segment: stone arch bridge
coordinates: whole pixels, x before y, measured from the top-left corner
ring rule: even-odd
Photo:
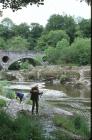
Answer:
[[[42,53],[32,51],[26,52],[17,52],[11,51],[13,52],[9,51],[1,51],[0,49],[0,65],[3,70],[8,70],[9,66],[15,62],[21,59],[26,58],[30,58],[34,60],[35,60],[40,57],[41,61],[42,65],[43,63],[43,59],[42,59],[44,56],[44,54]]]

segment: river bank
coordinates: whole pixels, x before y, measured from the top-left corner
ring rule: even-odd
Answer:
[[[86,120],[87,124],[84,128],[88,125],[87,129],[88,131],[88,127],[90,131],[90,97],[88,93],[85,93],[85,91],[79,95],[75,95],[75,89],[73,86],[73,98],[72,96],[69,92],[69,89],[66,91],[63,90],[63,86],[60,85],[61,89],[59,89],[59,86],[55,91],[56,86],[50,83],[49,82],[50,86],[47,84],[39,82],[40,83],[35,82],[31,83],[25,82],[15,84],[11,82],[11,85],[8,85],[8,87],[5,86],[6,90],[10,89],[15,91],[16,89],[21,90],[24,94],[28,95],[29,93],[30,87],[33,85],[38,84],[39,88],[43,91],[43,96],[40,98],[39,103],[39,115],[35,116],[34,114],[33,118],[38,118],[38,119],[43,127],[43,135],[47,136],[51,138],[51,140],[60,140],[62,137],[64,138],[65,137],[66,138],[67,136],[70,137],[69,140],[81,140],[87,140],[86,135],[84,129],[82,130],[78,128],[79,131],[77,135],[77,130],[75,127],[75,125],[73,129],[73,125],[71,128],[71,123],[75,123],[74,124],[74,126],[76,121],[78,118],[78,121],[81,128],[82,126],[81,122],[84,118]],[[22,112],[26,111],[28,115],[32,116],[31,113],[31,105],[27,104],[27,102],[26,102],[29,98],[27,95],[25,99],[20,105],[20,102],[19,101],[15,99],[7,100],[7,97],[6,100],[8,104],[5,108],[5,109],[8,114],[10,114],[11,117],[16,118],[18,113],[24,111]],[[61,132],[58,135],[59,138],[57,139],[57,132]],[[83,137],[80,132],[81,130],[83,133]],[[67,89],[66,86],[65,89]],[[65,121],[66,123],[66,124],[64,123]],[[62,136],[63,135],[64,133],[64,136]],[[82,116],[82,120],[81,118]],[[64,122],[63,120],[64,118]],[[62,135],[61,134],[62,131]]]
[[[89,66],[80,66],[82,67],[74,66],[63,66],[63,67],[59,65],[53,65],[49,66],[49,65],[47,66],[42,66],[30,67],[30,69],[21,70],[17,71],[5,71],[7,72],[1,71],[0,74],[0,79],[3,80],[7,79],[9,81],[15,81],[15,82],[17,81],[22,82],[27,81],[25,82],[34,81],[44,81],[48,83],[48,82],[52,82],[54,85],[54,83],[57,84],[55,83],[70,84],[72,86],[79,88],[83,88],[84,86],[86,87],[90,87],[91,83],[91,67]]]
[[[66,139],[67,137],[71,140],[71,139],[75,140],[85,140],[89,137],[91,120],[90,110],[91,108],[90,102],[91,102],[90,98],[91,72],[91,67],[89,66],[83,66],[79,67],[75,66],[64,66],[64,67],[54,65],[56,66],[41,66],[31,67],[30,69],[15,71],[0,71],[1,90],[0,92],[1,94],[0,99],[6,101],[6,107],[4,107],[4,108],[8,114],[14,118],[16,118],[18,113],[22,111],[26,111],[31,117],[31,104],[28,104],[30,98],[28,97],[29,91],[32,86],[37,85],[44,94],[43,95],[40,99],[39,104],[39,114],[38,116],[34,116],[34,118],[38,118],[39,123],[40,121],[43,128],[43,135],[48,136],[53,140],[60,140],[62,137],[62,140]],[[25,99],[21,104],[15,98],[9,99],[10,97],[14,97],[14,93],[17,89],[24,93],[26,98]],[[79,122],[78,124],[80,128],[76,129],[76,121]],[[85,132],[84,128],[87,127],[86,132]],[[8,97],[8,98],[4,97],[4,95]],[[58,136],[59,138],[56,137]]]

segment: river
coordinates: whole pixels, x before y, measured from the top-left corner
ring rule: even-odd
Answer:
[[[73,112],[71,113],[78,112],[80,114],[82,114],[85,118],[86,116],[86,119],[90,121],[90,117],[91,101],[91,93],[89,88],[85,88],[81,89],[75,88],[68,85],[54,84],[50,84],[50,83],[48,84],[40,82],[18,82],[16,83],[11,83],[11,84],[8,88],[15,90],[19,90],[25,94],[26,95],[28,95],[31,87],[37,85],[38,85],[38,86],[41,92],[42,91],[43,91],[43,95],[41,99],[40,99],[41,101],[44,100],[48,103],[60,109],[64,109],[66,111]]]
[[[85,88],[87,87],[81,89],[75,88],[71,86],[67,85],[55,84],[47,83],[47,84],[43,82],[10,82],[10,86],[6,87],[7,88],[11,89],[15,91],[20,91],[25,94],[25,98],[28,95],[31,88],[32,87],[36,85],[38,85],[40,91],[44,91],[43,92],[42,98],[41,96],[39,105],[40,103],[39,109],[40,115],[49,116],[49,120],[48,117],[46,117],[41,120],[43,125],[45,134],[47,135],[51,133],[56,128],[53,126],[52,117],[54,113],[62,115],[60,116],[64,115],[73,116],[74,114],[78,114],[85,118],[88,124],[90,130],[91,128],[91,111],[90,113],[91,107],[91,93],[89,88]]]

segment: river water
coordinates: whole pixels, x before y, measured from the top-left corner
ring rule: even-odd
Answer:
[[[53,131],[55,129],[56,129],[53,124],[52,120],[53,112],[54,114],[56,113],[62,115],[60,116],[65,115],[72,116],[76,114],[78,114],[85,118],[86,122],[88,123],[89,129],[90,131],[91,127],[91,93],[90,89],[85,87],[81,89],[75,88],[69,85],[62,85],[58,83],[58,84],[47,83],[47,84],[43,82],[39,82],[35,81],[37,82],[19,82],[13,83],[15,82],[10,82],[10,84],[7,88],[11,89],[15,91],[20,91],[25,94],[25,98],[30,92],[30,90],[33,86],[38,85],[40,91],[43,91],[43,94],[41,98],[40,99],[39,111],[41,115],[48,116],[42,119],[41,120],[43,125],[44,131],[46,136],[50,135]]]
[[[11,84],[8,88],[15,90],[19,90],[25,94],[25,95],[29,94],[29,92],[32,86],[38,85],[39,89],[44,92],[43,97],[46,100],[50,102],[50,101],[53,102],[53,106],[55,104],[57,106],[61,107],[65,107],[67,110],[71,108],[72,106],[72,110],[74,108],[81,109],[81,110],[85,109],[85,112],[89,112],[90,114],[91,102],[91,92],[89,88],[84,88],[80,89],[76,88],[73,87],[68,85],[54,84],[47,84],[40,82],[25,82],[19,83],[20,82],[16,83],[11,83]]]
[[[57,113],[62,113],[66,115],[70,115],[76,113],[82,115],[87,121],[90,129],[91,115],[91,111],[90,113],[91,107],[91,92],[89,88],[84,88],[80,89],[76,88],[73,87],[68,85],[54,84],[49,83],[49,84],[44,83],[40,82],[18,82],[16,83],[10,83],[10,86],[7,87],[9,88],[16,91],[16,90],[20,91],[26,95],[28,95],[30,90],[32,86],[38,85],[40,91],[43,91],[43,95],[40,101],[41,106],[47,106],[47,104],[50,104],[53,108],[53,110]],[[47,109],[48,111],[48,112],[52,110]]]

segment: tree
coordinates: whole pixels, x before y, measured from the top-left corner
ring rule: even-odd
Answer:
[[[71,44],[71,46],[69,46],[67,41],[64,39],[61,41],[57,43],[57,47],[56,48],[50,47],[49,48],[45,50],[47,61],[51,64],[70,64],[85,65],[90,64],[91,50],[91,48],[90,39],[86,38],[85,39],[83,38],[79,38],[75,39],[74,43]]]
[[[41,5],[39,4],[43,5],[44,4],[44,0],[1,0],[0,2],[3,6],[3,8],[8,8],[8,7],[12,9],[13,11],[23,8],[21,7],[26,7],[29,3],[30,5],[34,4]],[[84,1],[89,5],[90,4],[91,6],[91,0],[80,0],[80,2]]]
[[[43,31],[43,26],[37,23],[31,23],[30,28],[30,36],[28,38],[28,42],[30,42],[30,49],[29,47],[30,50],[35,48],[37,45],[37,41],[38,39],[41,35]]]
[[[56,48],[61,48],[62,49],[69,46],[69,41],[66,39],[62,39],[62,40],[57,42]]]
[[[0,37],[0,49],[4,50],[5,48],[6,44],[4,39]]]
[[[69,16],[65,15],[64,18],[64,29],[70,38],[70,44],[74,41],[75,37],[76,27],[76,22],[75,22],[73,17],[71,16]]]
[[[40,37],[43,31],[43,26],[37,23],[31,23],[31,37],[36,39]]]
[[[16,37],[17,36],[21,36],[23,38],[28,39],[28,38],[30,35],[30,26],[27,25],[27,23],[22,23],[19,25],[12,26],[14,27],[12,29]]]
[[[13,11],[21,9],[22,7],[26,7],[28,4],[32,5],[33,4],[37,4],[39,6],[41,4],[43,4],[44,0],[1,0],[0,2],[2,5],[3,9],[7,8],[11,8]]]
[[[9,39],[14,36],[14,32],[9,28],[8,27],[1,24],[0,25],[0,37],[1,37],[6,40]]]
[[[67,35],[65,31],[61,30],[56,30],[54,31],[52,30],[46,34],[43,34],[38,40],[38,42],[37,46],[38,44],[37,48],[41,50],[45,50],[45,49],[49,47],[47,46],[56,47],[57,42],[63,40],[61,39],[65,39],[69,40],[69,36]]]
[[[47,22],[46,29],[44,30],[48,31],[53,30],[61,30],[59,29],[64,30],[64,20],[63,16],[58,14],[55,14],[51,16],[50,17],[48,20],[48,24]]]
[[[8,40],[7,43],[7,48],[6,49],[10,51],[21,51],[19,52],[23,51],[27,51],[29,47],[29,44],[26,39],[23,38],[19,36],[15,37],[14,37]]]
[[[56,47],[57,42],[63,39],[64,38],[68,40],[69,40],[69,38],[65,31],[61,30],[57,30],[53,31],[50,31],[48,34],[47,41],[48,45],[50,45],[54,47]]]
[[[4,18],[1,22],[2,25],[8,27],[8,29],[11,29],[14,25],[13,21],[12,20],[8,18]]]
[[[76,22],[75,22],[73,17],[72,16],[62,15],[64,16],[60,15],[52,15],[49,19],[47,25],[46,24],[46,29],[47,31],[54,30],[65,30],[68,35],[69,35],[70,39],[70,43],[72,43],[75,37],[76,27]]]
[[[86,38],[85,39],[83,38],[76,38],[74,42],[75,43],[72,43],[70,47],[64,50],[62,53],[66,55],[62,58],[66,61],[64,62],[69,62],[75,64],[81,65],[85,65],[90,64],[91,50],[91,44],[90,39]]]
[[[80,30],[80,31],[83,37],[89,37],[87,38],[91,37],[91,20],[89,19],[80,19],[82,20],[78,23]]]
[[[2,4],[2,9],[9,8],[10,8],[14,11],[13,12],[17,10],[22,9],[22,7],[27,7],[27,5],[31,4],[29,5],[36,4],[38,5],[36,6],[43,5],[44,4],[44,0],[0,0],[0,4]],[[91,0],[80,0],[80,2],[84,1],[89,5],[91,6]],[[2,11],[0,8],[0,16],[2,16]]]
[[[51,64],[56,64],[57,58],[56,48],[51,47],[49,46],[45,51],[46,56],[46,60]]]

